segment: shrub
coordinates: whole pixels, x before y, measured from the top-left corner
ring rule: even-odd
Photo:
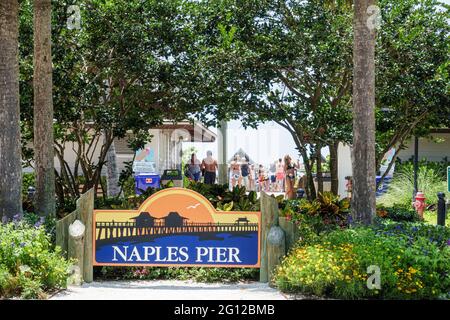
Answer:
[[[450,228],[437,225],[433,225],[422,223],[404,223],[386,220],[378,220],[372,227],[378,234],[382,233],[384,235],[401,237],[411,243],[413,243],[423,237],[440,248],[443,248],[450,245]]]
[[[239,268],[212,268],[190,267],[166,267],[162,268],[158,267],[126,267],[122,268],[110,267],[95,268],[95,273],[106,279],[143,279],[147,280],[164,279],[171,279],[184,280],[193,279],[200,282],[236,282],[244,280],[256,280],[259,273],[259,269]]]
[[[56,241],[56,218],[47,216],[48,217],[43,217],[38,215],[38,214],[30,212],[25,212],[23,218],[23,222],[29,225],[30,226],[39,227],[43,227],[46,233],[50,238],[50,243],[53,245]]]
[[[290,220],[300,225],[307,225],[307,227],[311,227],[318,235],[322,232],[333,230],[337,228],[342,228],[347,226],[349,222],[349,215],[350,203],[348,199],[341,199],[337,196],[329,192],[325,192],[322,194],[320,193],[316,199],[312,201],[304,200],[284,200],[280,206],[280,215],[286,217]]]
[[[191,181],[187,187],[187,188],[195,191],[206,197],[216,209],[223,211],[259,211],[259,203],[256,191],[250,191],[247,195],[245,186],[240,187],[236,185],[231,191],[228,184],[218,185],[219,184],[210,185],[198,182]]]
[[[276,271],[276,284],[283,291],[293,291],[307,294],[346,299],[369,298],[400,299],[450,298],[450,248],[448,244],[443,245],[445,237],[449,236],[448,229],[432,228],[424,225],[415,232],[416,224],[390,222],[376,227],[362,227],[333,231],[307,243],[301,241],[297,247],[286,257]],[[373,264],[381,268],[381,290],[369,290],[366,285],[369,275],[366,269]],[[441,235],[442,239],[438,241],[430,241],[428,236],[429,232],[435,235]],[[397,226],[402,226],[403,231],[396,232]]]
[[[404,221],[411,222],[420,221],[421,219],[415,210],[414,210],[409,206],[407,207],[397,204],[391,207],[387,207],[381,206],[377,207],[377,217],[387,219],[394,221]]]
[[[400,205],[404,207],[412,207],[412,196],[414,188],[414,173],[412,165],[403,165],[398,168],[390,185],[386,194],[380,197],[377,201],[379,204],[390,207],[396,205]],[[426,204],[429,205],[437,203],[437,193],[447,191],[447,181],[442,176],[440,166],[428,165],[423,164],[419,167],[418,178],[418,182],[419,190],[425,193],[426,197]],[[450,195],[447,192],[447,199]]]
[[[32,226],[25,222],[19,222],[15,222],[6,224],[0,224],[0,297],[6,297],[20,296],[23,298],[41,298],[45,297],[45,293],[56,289],[65,287],[69,273],[69,262],[63,259],[59,248],[53,249],[50,239],[50,236],[46,234],[44,227]]]
[[[22,179],[22,194],[25,199],[27,197],[28,189],[30,186],[35,187],[35,174],[33,173],[24,173]]]
[[[425,158],[419,161],[419,170],[424,168],[428,169],[432,169],[438,176],[440,176],[441,180],[446,180],[447,176],[447,167],[449,167],[450,166],[450,162],[447,157],[445,157],[440,161],[439,162],[433,161],[429,161]],[[410,160],[401,162],[403,161],[398,160],[398,162],[396,165],[397,170],[403,170],[407,169],[408,171],[412,171],[414,166],[413,155]]]
[[[195,191],[201,194],[209,200],[215,208],[221,211],[259,211],[259,203],[256,192],[250,191],[247,195],[245,187],[236,187],[230,190],[227,184],[221,185],[209,185],[199,182],[190,182],[187,188]],[[136,195],[134,194],[124,198],[119,198],[115,197],[111,198],[98,198],[95,203],[95,209],[136,209],[149,197],[156,192],[171,186],[173,185],[170,182],[166,185],[164,185],[159,188],[153,188],[151,187],[146,190],[141,190],[144,192],[140,195]]]

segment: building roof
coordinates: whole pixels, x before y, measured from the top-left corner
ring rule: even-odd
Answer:
[[[168,121],[164,121],[162,125],[154,127],[154,129],[176,130],[176,129],[180,130],[180,137],[182,137],[184,142],[202,142],[206,143],[211,142],[215,142],[217,135],[206,127],[200,122],[195,122],[193,123],[188,121],[174,122]],[[185,135],[182,134],[182,131],[186,131]]]
[[[178,218],[184,219],[186,220],[190,220],[187,218],[182,216],[177,212],[169,212],[167,216],[160,218],[161,219],[165,219],[170,217],[171,218],[175,216]]]
[[[249,164],[253,164],[255,163],[245,151],[241,148],[239,148],[232,156],[227,162],[230,163],[233,161],[235,155],[238,154],[241,159],[245,157],[247,157],[249,160]]]
[[[158,219],[156,218],[152,216],[151,216],[149,212],[142,212],[138,215],[140,216],[133,217],[129,219],[139,219],[143,218]]]

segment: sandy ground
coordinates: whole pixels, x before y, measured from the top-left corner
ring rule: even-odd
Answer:
[[[285,300],[287,297],[275,289],[271,288],[266,284],[257,282],[232,284],[225,284],[217,283],[213,284],[199,283],[191,281],[165,280],[159,281],[113,281],[95,282],[78,286],[72,286],[65,290],[54,295],[50,300]]]

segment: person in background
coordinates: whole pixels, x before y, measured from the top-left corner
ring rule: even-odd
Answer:
[[[216,160],[212,157],[212,151],[207,151],[207,156],[204,160],[203,158],[202,164],[201,166],[204,171],[204,183],[207,184],[215,184],[216,178],[216,171],[218,168],[218,164]]]
[[[270,164],[269,169],[269,191],[273,191],[274,188],[275,190],[276,178],[276,163],[274,162]]]
[[[281,158],[280,159],[279,157],[278,162],[276,165],[276,191],[280,192],[284,192],[284,185],[283,187],[284,181],[284,165]]]
[[[296,171],[298,167],[294,162],[293,164],[291,157],[287,154],[284,159],[284,166],[285,180],[285,197],[288,199],[295,199],[296,197],[294,186],[295,183]]]
[[[270,186],[268,173],[262,164],[260,164],[259,167],[258,173],[259,187],[259,191],[263,191],[268,192]]]
[[[188,164],[188,175],[190,179],[196,181],[194,182],[198,182],[200,180],[201,176],[201,163],[198,159],[195,153],[194,152],[191,156],[191,158]]]
[[[241,172],[243,183],[246,189],[248,190],[249,188],[249,180],[250,170],[249,163],[249,159],[246,155],[241,164]]]
[[[255,189],[255,184],[256,178],[255,173],[256,175],[255,170],[253,163],[251,166],[250,164],[249,175],[249,190],[254,191]]]
[[[239,159],[239,155],[236,154],[233,159],[230,166],[231,176],[231,185],[233,189],[236,185],[241,186],[242,180],[241,167]]]

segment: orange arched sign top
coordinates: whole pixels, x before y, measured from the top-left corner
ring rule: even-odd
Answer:
[[[94,265],[136,266],[140,265],[153,266],[187,266],[260,267],[260,230],[261,220],[259,212],[218,212],[204,196],[192,190],[181,188],[168,188],[154,194],[143,202],[137,210],[95,210],[93,226]]]
[[[216,212],[215,208],[212,205],[204,196],[192,190],[181,188],[170,188],[159,191],[150,197],[142,204],[138,210],[140,212],[151,212],[156,217],[160,218],[164,216],[169,212],[177,212],[191,221],[208,222],[215,222],[213,217]]]

